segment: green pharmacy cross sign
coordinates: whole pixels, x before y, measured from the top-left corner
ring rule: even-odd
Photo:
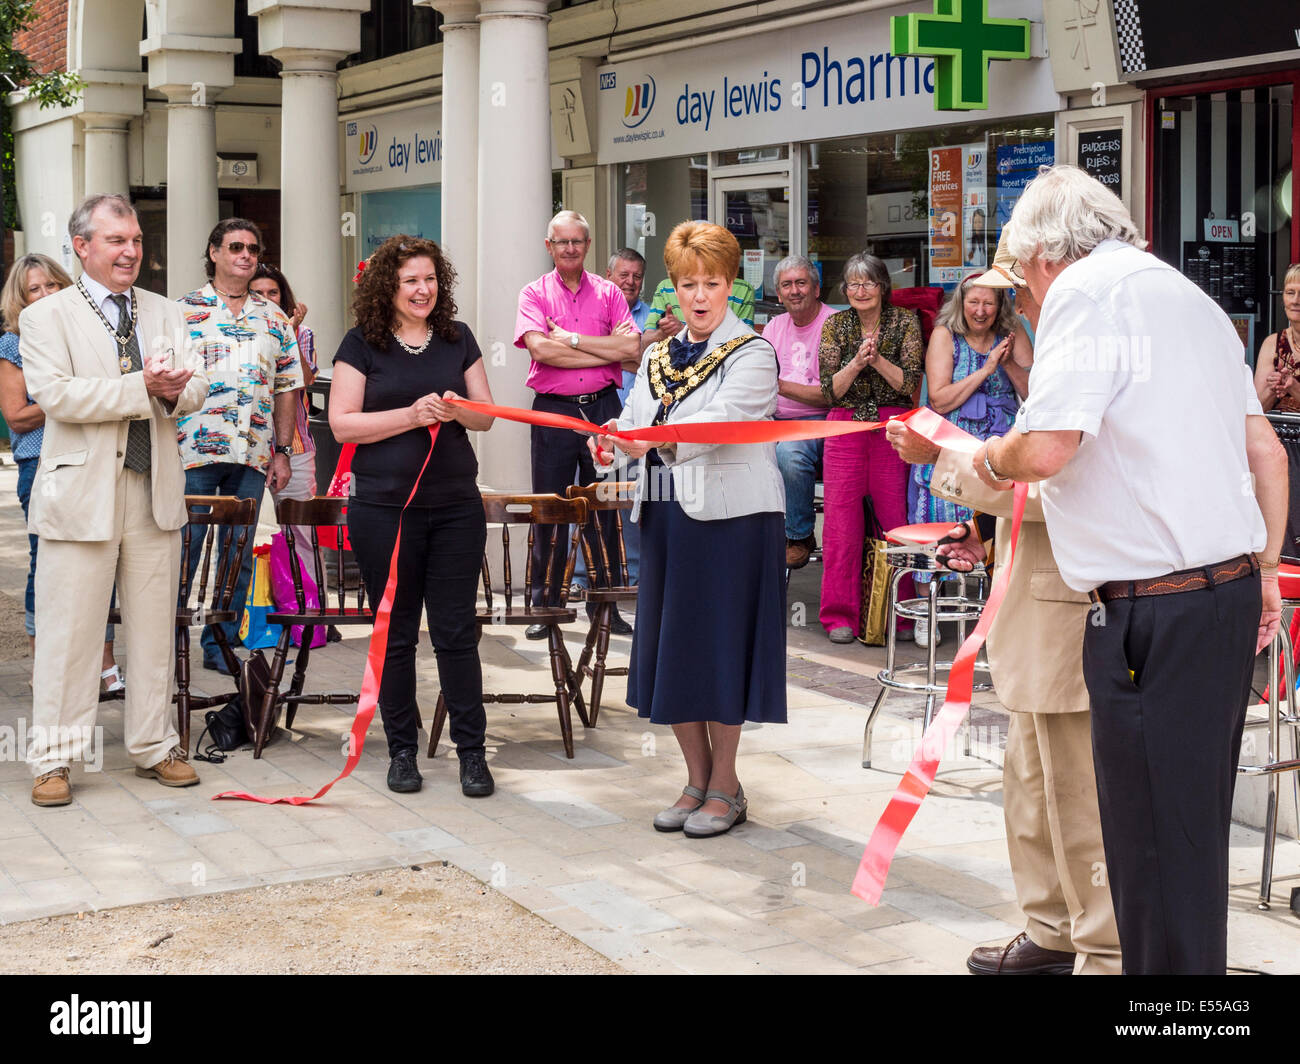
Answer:
[[[935,61],[935,110],[971,110],[988,108],[988,60],[1028,59],[1030,55],[1030,21],[1020,19],[995,19],[988,16],[988,0],[935,0],[935,15],[911,14],[891,17],[891,42],[893,55],[933,57]]]

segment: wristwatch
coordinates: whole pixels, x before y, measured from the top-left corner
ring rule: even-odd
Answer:
[[[576,349],[579,347],[580,339],[580,334],[574,332],[570,334],[569,340],[571,348]]]
[[[992,440],[989,440],[985,447],[985,451],[984,464],[987,471],[992,478],[999,482],[1007,482],[1010,478],[1003,476],[996,471],[992,465],[990,459],[990,452]],[[996,439],[1001,437],[993,437]]]
[[[275,453],[288,457],[292,457],[293,451],[292,445],[277,445],[274,449]]]

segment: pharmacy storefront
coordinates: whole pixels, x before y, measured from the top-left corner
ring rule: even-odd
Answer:
[[[663,242],[674,224],[685,219],[708,219],[727,225],[744,248],[743,273],[768,302],[774,301],[773,266],[791,251],[807,254],[820,265],[824,283],[837,284],[847,257],[865,249],[885,259],[897,287],[952,284],[991,261],[997,236],[1021,190],[1040,166],[1056,158],[1056,115],[1060,105],[1047,59],[991,62],[985,111],[937,111],[934,106],[935,66],[931,59],[890,55],[890,15],[930,9],[913,4],[834,19],[810,20],[803,25],[614,63],[598,70],[598,161],[612,168],[619,241],[646,254],[648,290],[662,272]],[[1042,4],[992,1],[991,15],[1042,20]]]
[[[354,197],[358,257],[367,257],[391,235],[408,234],[438,241],[441,230],[442,134],[440,104],[424,104],[379,113],[347,116],[343,121],[345,190]]]

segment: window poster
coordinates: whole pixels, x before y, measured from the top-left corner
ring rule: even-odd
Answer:
[[[986,171],[987,150],[982,143],[963,146],[963,210],[964,248],[963,265],[971,269],[987,270],[990,259],[987,240],[989,234]]]
[[[949,285],[957,283],[963,274],[963,196],[964,148],[957,146],[930,149],[928,234],[930,266],[930,283],[934,285]]]
[[[996,235],[1000,235],[1025,187],[1037,174],[1039,167],[1053,165],[1055,161],[1055,146],[1053,140],[999,146],[996,151]]]

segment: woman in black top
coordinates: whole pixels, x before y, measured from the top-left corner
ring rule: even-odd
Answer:
[[[378,247],[360,276],[354,303],[356,326],[347,333],[335,355],[330,400],[330,426],[337,440],[357,443],[347,521],[351,543],[370,600],[377,606],[386,584],[400,516],[419,475],[419,485],[406,511],[379,706],[389,746],[388,788],[398,792],[418,791],[423,781],[416,764],[418,737],[415,659],[423,603],[460,765],[461,790],[470,797],[491,795],[494,786],[484,758],[485,717],[475,615],[478,580],[486,537],[486,524],[476,480],[477,464],[466,430],[486,431],[493,419],[450,404],[445,399],[464,397],[487,403],[493,402],[481,354],[469,327],[454,320],[454,271],[435,242],[397,235]],[[441,425],[430,455],[428,425]]]

